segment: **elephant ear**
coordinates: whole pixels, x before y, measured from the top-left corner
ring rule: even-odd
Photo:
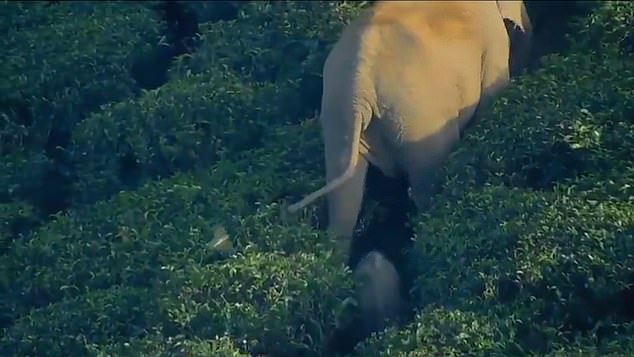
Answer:
[[[531,36],[519,25],[515,22],[505,17],[503,20],[509,38],[510,46],[509,67],[511,76],[515,76],[519,75],[522,69],[527,65],[529,55]]]

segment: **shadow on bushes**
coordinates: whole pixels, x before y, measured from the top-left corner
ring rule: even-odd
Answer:
[[[531,19],[534,29],[534,39],[535,43],[532,63],[529,67],[529,71],[539,66],[538,60],[545,55],[553,53],[562,53],[567,51],[570,46],[570,44],[566,36],[574,27],[572,23],[575,19],[587,16],[600,5],[601,1],[546,1],[531,0],[525,1],[528,13]]]
[[[584,157],[591,154],[589,151],[581,149],[574,150],[567,142],[555,142],[549,147],[537,152],[529,159],[526,158],[515,161],[510,167],[511,172],[523,172],[522,182],[516,181],[506,183],[510,186],[525,187],[537,190],[551,191],[557,183],[576,178],[588,172],[585,166]]]
[[[139,59],[135,62],[131,69],[132,76],[143,89],[156,89],[169,80],[168,71],[174,59],[181,55],[194,52],[199,44],[197,38],[200,33],[199,23],[225,21],[237,18],[240,3],[236,1],[226,1],[204,2],[164,0],[153,6],[167,25],[166,44],[157,46],[150,55]]]
[[[0,135],[2,142],[0,153],[11,153],[18,147],[43,151],[51,162],[47,164],[43,176],[30,179],[29,190],[21,190],[34,205],[41,208],[45,216],[68,208],[67,194],[72,184],[72,163],[67,158],[70,148],[71,129],[83,116],[103,102],[102,98],[90,98],[91,83],[82,75],[90,73],[88,67],[79,69],[76,75],[80,91],[69,93],[80,98],[70,104],[75,107],[67,110],[54,108],[65,115],[55,115],[49,120],[40,119],[51,112],[50,108],[40,109],[41,103],[30,103],[26,95],[19,94],[22,98],[11,98],[3,96],[2,108],[10,112],[0,124]],[[191,9],[197,6],[209,10],[205,20],[220,20],[235,17],[237,10],[237,2],[217,2],[201,5],[197,2],[162,1],[148,6],[157,11],[167,25],[163,32],[167,39],[166,44],[149,43],[149,53],[142,51],[129,60],[130,74],[134,80],[121,86],[136,84],[130,88],[131,94],[138,93],[139,88],[152,89],[161,86],[167,79],[166,72],[174,57],[194,49],[200,14]],[[22,25],[26,31],[34,31],[34,35],[25,37],[29,39],[39,36],[39,27],[50,24],[60,27],[62,31],[85,31],[79,21],[90,23],[96,3],[76,3],[50,2],[44,4],[40,3],[7,5],[6,11],[7,21],[14,29]],[[27,89],[27,94],[43,92],[47,89],[38,86],[62,86],[63,80],[56,75],[39,79],[43,84],[30,80]],[[42,48],[40,53],[33,54],[39,61],[44,56],[56,55],[57,46]],[[122,160],[122,170],[134,172],[134,159],[126,160],[125,156]],[[102,85],[102,92],[120,92],[125,97],[126,91],[121,88],[110,88],[107,83]],[[67,27],[58,24],[56,19],[60,14],[78,22],[69,21]],[[117,82],[125,82],[103,69],[104,74],[96,73]],[[125,22],[125,14],[104,12],[94,18],[110,15],[114,18],[120,15]],[[62,66],[54,66],[61,73],[69,69]],[[13,65],[22,70],[24,66],[14,61]],[[128,4],[111,4],[112,9]],[[13,92],[23,93],[22,89],[18,87]],[[57,101],[56,105],[62,107],[65,103]],[[107,44],[115,41],[102,40]],[[138,35],[138,31],[131,31],[134,35]],[[121,36],[116,32],[112,37]],[[96,67],[104,67],[97,63]],[[138,26],[144,31],[143,25]]]
[[[69,195],[74,181],[73,170],[69,157],[72,128],[88,114],[108,102],[117,101],[139,92],[139,84],[130,76],[130,70],[138,60],[145,58],[163,30],[161,22],[142,4],[111,3],[100,5],[93,2],[29,2],[3,4],[3,64],[1,68],[5,81],[0,87],[0,157],[0,191],[0,195],[9,202],[31,206],[32,222],[44,221],[50,216],[69,207]],[[21,212],[15,212],[8,217],[22,217]],[[20,231],[24,233],[24,224],[20,223]],[[9,218],[9,226],[14,225]]]

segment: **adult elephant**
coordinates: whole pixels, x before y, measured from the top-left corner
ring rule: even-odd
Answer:
[[[388,177],[407,176],[413,199],[419,208],[424,208],[434,188],[434,173],[446,159],[457,142],[464,128],[478,112],[489,106],[495,95],[509,82],[510,64],[517,66],[525,64],[529,52],[532,29],[523,1],[378,1],[362,15],[348,25],[326,59],[323,70],[323,91],[320,119],[325,147],[326,185],[287,208],[293,214],[323,195],[328,194],[329,231],[340,240],[340,253],[347,257],[354,229],[361,207],[368,164],[372,164]]]

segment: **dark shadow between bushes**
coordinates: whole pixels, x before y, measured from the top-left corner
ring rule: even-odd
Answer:
[[[414,311],[409,292],[412,286],[415,277],[409,269],[406,252],[412,245],[413,230],[409,225],[409,214],[416,209],[408,194],[408,182],[404,179],[395,179],[384,176],[379,169],[370,164],[368,170],[366,181],[366,193],[364,197],[364,202],[375,201],[380,207],[382,214],[374,215],[363,231],[354,237],[348,264],[353,269],[365,255],[374,250],[379,251],[394,265],[399,274],[401,282],[401,295],[406,306],[401,320],[405,323],[414,317]],[[354,319],[351,324],[333,333],[328,346],[329,351],[334,354],[346,355],[352,353],[356,345],[367,337],[362,335],[358,325],[362,322]],[[364,208],[359,215],[363,217]]]

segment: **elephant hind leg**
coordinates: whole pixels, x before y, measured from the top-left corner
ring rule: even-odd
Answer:
[[[362,156],[360,156],[354,171],[353,176],[339,187],[328,193],[328,229],[331,234],[339,240],[341,251],[347,260],[349,255],[350,245],[363,200],[366,176],[368,168],[368,161]]]
[[[420,141],[405,145],[405,155],[407,159],[407,171],[413,199],[418,209],[423,210],[427,208],[431,196],[435,193],[437,186],[438,172],[447,159],[455,144],[459,141],[460,135],[459,127],[456,121],[450,121],[436,133]]]

